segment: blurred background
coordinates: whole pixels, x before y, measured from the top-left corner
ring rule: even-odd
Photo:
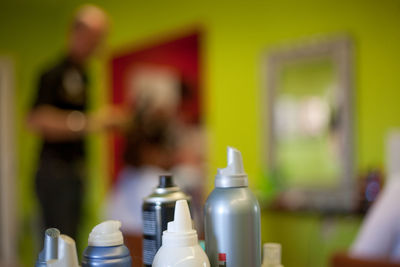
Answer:
[[[242,153],[251,189],[257,194],[262,210],[262,242],[279,242],[283,246],[283,266],[330,266],[333,254],[350,249],[362,224],[365,215],[391,174],[396,172],[399,158],[400,98],[400,52],[400,2],[394,0],[372,1],[323,1],[310,0],[299,2],[286,0],[246,1],[114,1],[92,1],[101,9],[107,19],[102,38],[92,55],[77,65],[78,73],[68,73],[62,85],[73,93],[85,84],[85,106],[58,106],[66,110],[80,110],[65,115],[68,131],[78,133],[83,142],[85,170],[81,214],[75,236],[79,255],[87,244],[87,238],[92,227],[106,218],[118,216],[111,212],[120,195],[137,193],[138,198],[130,200],[140,209],[140,194],[148,195],[157,184],[157,173],[169,171],[176,175],[178,185],[193,196],[198,212],[198,224],[201,225],[201,208],[212,188],[217,169],[226,166],[226,149],[228,145],[238,148]],[[38,174],[42,170],[44,141],[49,142],[37,117],[38,108],[50,104],[40,92],[46,85],[41,75],[66,57],[70,60],[74,37],[79,27],[79,10],[86,2],[77,0],[63,1],[0,0],[0,261],[15,266],[32,266],[42,246],[43,225],[41,205],[38,196]],[[140,237],[140,224],[122,230]],[[133,191],[122,193],[126,181]],[[129,179],[137,179],[141,184],[129,184]],[[93,130],[85,116],[93,118]]]

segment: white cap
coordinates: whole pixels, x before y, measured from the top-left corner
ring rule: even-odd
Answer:
[[[218,172],[216,176],[215,183],[215,187],[248,187],[248,182],[247,175],[244,171],[243,163],[241,153],[240,151],[232,147],[227,147],[227,154],[228,166],[222,169],[218,169]]]
[[[114,220],[109,220],[104,222],[103,222],[93,228],[90,234],[89,233],[89,238],[88,242],[89,246],[103,247],[112,246],[123,245],[123,239],[122,232],[119,230],[121,226],[121,222]]]
[[[281,245],[278,243],[265,243],[263,247],[264,249],[263,267],[266,266],[281,266]]]
[[[389,179],[400,176],[400,163],[399,165],[400,159],[400,129],[393,129],[387,134],[386,145],[386,172],[388,176]]]
[[[47,261],[47,266],[50,267],[79,267],[77,254],[75,242],[72,238],[66,235],[60,235],[58,239],[58,259],[54,259]]]
[[[177,200],[175,206],[174,221],[169,222],[167,230],[163,232],[163,246],[191,246],[197,244],[198,239],[196,230],[194,230],[192,226],[192,222],[188,205],[187,200]]]

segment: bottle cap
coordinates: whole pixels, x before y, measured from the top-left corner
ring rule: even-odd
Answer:
[[[159,184],[158,188],[176,187],[174,186],[176,186],[173,181],[173,178],[171,174],[166,174],[168,175],[163,175],[159,176]]]
[[[79,267],[77,254],[76,249],[75,241],[70,237],[66,235],[60,235],[59,239],[58,240],[58,260],[54,259],[47,261],[47,267]]]
[[[123,239],[122,232],[119,230],[121,226],[121,222],[114,220],[110,220],[103,222],[94,227],[89,235],[89,239],[88,242],[89,246],[102,247],[122,245],[123,243]]]
[[[169,222],[168,225],[167,230],[163,232],[163,245],[170,246],[191,246],[197,244],[198,239],[197,236],[197,232],[193,229],[192,222],[188,205],[187,200],[177,200],[175,206],[174,221]]]
[[[265,243],[263,247],[264,251],[263,266],[281,266],[281,245],[278,243]]]
[[[228,166],[222,169],[218,169],[218,172],[216,176],[215,182],[215,186],[224,188],[235,187],[248,187],[248,182],[247,175],[244,171],[243,163],[242,158],[240,151],[232,147],[227,147],[227,154]]]
[[[398,164],[400,161],[400,131],[399,129],[397,130],[390,130],[386,138],[386,169],[387,177],[391,180],[392,178],[399,177],[400,173],[400,164]]]

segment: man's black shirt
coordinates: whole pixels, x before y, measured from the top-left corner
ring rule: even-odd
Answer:
[[[87,87],[88,81],[87,76],[82,66],[76,64],[68,59],[64,59],[58,64],[42,74],[40,77],[37,96],[32,107],[35,108],[44,105],[49,105],[64,110],[75,110],[84,112],[86,110],[87,94]],[[84,143],[82,138],[81,140],[52,142],[44,140],[41,153],[41,159],[49,157],[54,157],[70,161],[81,160],[84,156]]]

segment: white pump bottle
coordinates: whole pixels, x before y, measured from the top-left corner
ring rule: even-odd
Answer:
[[[152,266],[155,267],[210,267],[209,261],[205,253],[198,243],[197,231],[193,229],[189,208],[186,200],[178,200],[175,206],[174,221],[168,222],[168,229],[163,232],[162,241],[162,245],[155,256]]]

